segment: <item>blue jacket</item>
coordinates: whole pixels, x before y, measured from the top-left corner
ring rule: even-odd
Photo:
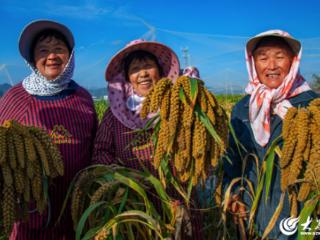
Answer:
[[[260,168],[266,152],[272,143],[282,132],[282,119],[277,115],[271,115],[271,134],[269,142],[265,147],[261,147],[255,140],[250,124],[249,117],[249,105],[250,95],[245,95],[234,107],[231,114],[231,124],[240,143],[244,146],[248,153],[254,153],[258,158]],[[279,203],[281,193],[280,180],[280,171],[278,163],[278,157],[275,161],[271,184],[267,202],[265,200],[265,185],[264,187],[256,213],[255,220],[255,228],[261,237],[272,216]],[[234,139],[231,136],[229,142],[228,155],[233,164],[231,164],[225,160],[224,163],[224,172],[225,170],[224,184],[227,186],[233,178],[241,177],[242,172],[242,161],[237,150]],[[290,209],[287,195],[284,204],[283,209],[273,229],[269,235],[270,238],[275,239],[290,239],[282,234],[279,229],[279,224],[282,219],[290,217]],[[314,91],[307,91],[289,99],[291,104],[296,107],[304,107],[308,105],[308,103],[319,96]],[[252,182],[255,190],[257,186],[257,172],[253,157],[246,162],[246,167],[243,175]],[[252,202],[247,193],[243,195],[243,200],[250,210]],[[242,157],[247,154],[243,152]],[[282,142],[280,142],[280,146],[282,146]]]

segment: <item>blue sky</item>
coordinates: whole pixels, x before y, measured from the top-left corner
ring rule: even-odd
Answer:
[[[67,25],[73,31],[76,41],[76,67],[74,79],[85,87],[90,88],[107,86],[104,79],[105,68],[111,57],[127,43],[133,39],[142,38],[159,41],[168,45],[176,52],[180,59],[182,68],[186,64],[181,50],[187,47],[189,55],[189,63],[198,67],[207,86],[223,88],[228,92],[237,87],[244,87],[247,82],[247,76],[244,55],[244,47],[247,40],[258,33],[271,29],[281,29],[287,31],[302,42],[304,48],[301,66],[301,73],[310,81],[313,73],[320,74],[320,0],[290,1],[273,0],[255,1],[251,0],[197,1],[178,1],[170,0],[154,1],[138,0],[134,1],[114,0],[43,1],[37,0],[30,1],[10,0],[1,0],[0,14],[1,22],[0,29],[1,33],[0,44],[0,83],[12,81],[14,83],[21,81],[30,72],[18,51],[18,39],[21,31],[28,22],[37,19],[52,19]]]

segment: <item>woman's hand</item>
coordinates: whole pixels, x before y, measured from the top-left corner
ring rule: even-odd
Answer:
[[[231,198],[231,200],[229,201],[227,210],[233,215],[233,220],[235,224],[239,224],[239,221],[242,220],[247,220],[247,213],[245,204],[242,202],[240,197],[238,194],[234,194]]]

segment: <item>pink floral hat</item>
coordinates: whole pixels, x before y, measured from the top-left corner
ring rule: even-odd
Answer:
[[[124,75],[123,59],[127,57],[130,53],[139,50],[141,50],[149,52],[154,55],[157,59],[163,71],[163,77],[168,77],[174,81],[178,76],[179,74],[179,61],[177,56],[172,49],[160,43],[156,42],[151,42],[140,39],[131,41],[131,42],[124,48],[114,55],[107,67],[105,76],[107,81],[111,82],[115,81],[115,77],[120,73]]]
[[[136,111],[132,111],[127,108],[126,102],[129,97],[133,95],[133,90],[131,85],[126,79],[124,69],[123,60],[131,53],[138,50],[141,50],[149,52],[157,58],[158,62],[162,69],[163,77],[167,77],[174,82],[179,75],[180,64],[177,56],[173,50],[163,44],[156,42],[151,42],[140,39],[129,42],[129,44],[113,56],[106,69],[105,77],[108,82],[108,97],[110,104],[111,111],[118,120],[128,128],[133,129],[143,128],[150,117],[150,116],[145,120],[140,119],[139,112],[140,114],[140,108]]]

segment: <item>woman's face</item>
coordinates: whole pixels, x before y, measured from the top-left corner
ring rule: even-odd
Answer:
[[[160,78],[159,70],[157,65],[155,61],[151,59],[147,58],[142,60],[137,59],[133,59],[130,64],[128,70],[128,76],[130,83],[131,83],[134,90],[138,95],[142,96],[146,96],[154,85],[155,85]]]
[[[254,59],[255,68],[259,79],[261,83],[272,89],[278,88],[282,83],[285,78],[289,72],[292,64],[293,54],[291,50],[287,45],[280,42],[269,42],[271,43],[264,44],[260,46],[255,50],[253,55]]]
[[[68,48],[65,42],[61,40],[54,37],[49,36],[43,39],[40,38],[36,43],[34,50],[34,60],[35,66],[43,76],[47,78],[48,80],[52,80],[59,76],[63,71],[65,67],[68,62],[70,55]]]

